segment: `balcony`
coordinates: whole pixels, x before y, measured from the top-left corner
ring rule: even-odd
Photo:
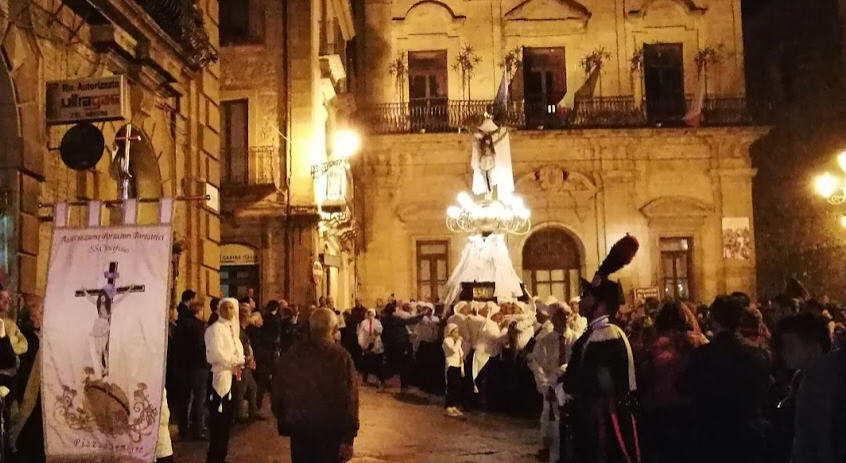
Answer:
[[[281,159],[280,146],[252,146],[247,148],[232,148],[222,150],[221,184],[222,212],[236,216],[284,215],[285,195],[281,178]]]
[[[189,63],[193,68],[198,69],[205,67],[209,62],[217,60],[217,56],[211,45],[209,37],[204,27],[204,20],[202,12],[193,0],[135,0],[137,4],[141,6],[168,36],[183,47],[186,53]]]
[[[518,129],[588,129],[611,128],[664,127],[684,126],[683,116],[694,99],[689,95],[685,101],[670,102],[639,101],[630,96],[615,96],[611,97],[597,97],[576,102],[572,108],[528,101],[510,102],[505,117],[505,124]],[[363,120],[372,133],[381,134],[448,132],[473,129],[481,120],[485,112],[492,112],[493,100],[459,100],[431,99],[407,103],[389,103],[363,108],[360,114]],[[764,124],[767,120],[768,108],[750,105],[743,96],[706,97],[703,107],[702,127]]]
[[[225,162],[229,168],[222,171],[222,183],[230,185],[268,185],[279,186],[280,160],[280,148],[275,146],[253,146],[240,148],[231,148],[224,150],[223,155]]]

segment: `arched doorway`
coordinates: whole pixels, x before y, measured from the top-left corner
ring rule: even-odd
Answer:
[[[530,293],[543,299],[553,296],[562,301],[568,301],[572,298],[578,296],[581,265],[581,258],[578,246],[574,239],[565,231],[558,228],[550,227],[537,231],[530,236],[523,247],[522,255],[524,283]]]

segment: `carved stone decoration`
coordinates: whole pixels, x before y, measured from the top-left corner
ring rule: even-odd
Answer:
[[[649,220],[650,226],[669,226],[687,228],[696,228],[702,225],[707,217],[714,213],[713,207],[698,199],[685,196],[666,196],[654,199],[648,202],[640,208],[641,213]]]
[[[587,176],[579,172],[569,171],[557,165],[545,165],[520,177],[516,183],[517,194],[524,196],[529,209],[542,208],[573,209],[581,220],[593,209],[593,199],[598,189],[592,180]]]
[[[646,15],[647,11],[652,4],[663,2],[669,2],[678,4],[691,14],[699,15],[703,14],[707,11],[707,7],[701,6],[701,0],[626,0],[626,10],[628,15],[634,17],[642,17]]]
[[[592,15],[589,9],[579,2],[575,0],[525,0],[514,7],[505,14],[507,20],[532,21],[550,21],[572,20],[587,21]]]
[[[504,32],[505,36],[519,36],[523,37],[582,33],[586,30],[587,24],[592,15],[591,11],[577,0],[524,0],[504,14],[505,23]]]
[[[516,189],[524,194],[528,194],[533,190],[544,194],[555,193],[569,193],[582,196],[591,197],[596,193],[596,187],[592,181],[585,175],[574,171],[568,171],[558,166],[551,165],[547,165],[525,175],[518,180]]]

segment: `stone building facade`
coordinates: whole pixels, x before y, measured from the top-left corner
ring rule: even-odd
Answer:
[[[368,303],[388,297],[435,299],[459,256],[467,237],[447,232],[444,213],[459,192],[469,190],[471,136],[467,133],[491,105],[505,66],[511,79],[505,124],[510,127],[516,191],[532,212],[533,229],[527,235],[507,237],[511,258],[531,293],[567,298],[577,295],[577,278],[591,276],[612,244],[627,232],[639,238],[642,249],[632,265],[617,275],[629,291],[705,302],[726,291],[755,292],[755,254],[750,145],[766,133],[745,98],[743,43],[739,0],[537,0],[475,1],[365,0],[359,45],[363,66],[358,115],[370,132],[356,172],[362,240],[358,264],[362,295]],[[699,126],[689,116],[702,114]]]
[[[221,56],[222,198],[222,293],[241,297],[252,287],[259,302],[281,298],[301,304],[312,304],[318,296],[333,296],[338,307],[349,306],[354,289],[354,242],[352,214],[352,185],[345,189],[342,200],[329,204],[325,195],[331,179],[349,180],[345,162],[323,170],[333,158],[332,134],[346,126],[353,104],[349,90],[354,80],[348,48],[355,35],[352,5],[348,0],[315,0],[257,1],[225,0],[221,2]]]
[[[0,190],[2,194],[2,268],[7,276],[4,285],[24,297],[43,294],[53,217],[49,209],[39,208],[39,203],[96,199],[117,199],[116,185],[109,173],[108,151],[93,170],[72,171],[63,164],[56,149],[70,125],[46,125],[45,88],[49,81],[119,75],[125,76],[128,87],[128,113],[125,120],[95,123],[106,139],[106,152],[111,149],[115,135],[125,123],[132,123],[134,135],[142,136],[131,151],[132,195],[138,199],[203,194],[208,184],[219,185],[217,108],[219,68],[213,60],[217,43],[217,0],[203,0],[199,2],[137,2],[130,0],[71,2],[32,0],[0,1],[0,25],[4,60],[0,70],[0,135],[4,147],[0,159]],[[219,294],[218,267],[219,218],[217,212],[201,203],[178,203],[174,215],[174,235],[183,245],[173,294],[190,287],[204,296]],[[140,206],[139,221],[150,223],[157,214],[146,206]],[[71,208],[70,222],[82,224],[83,208]],[[106,211],[102,222],[116,219]]]

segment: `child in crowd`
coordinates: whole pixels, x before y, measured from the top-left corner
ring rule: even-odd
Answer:
[[[444,340],[442,346],[445,358],[446,374],[446,400],[445,404],[447,416],[454,417],[459,417],[464,414],[456,407],[462,402],[461,395],[463,386],[464,370],[464,360],[465,356],[462,344],[462,339],[460,334],[458,325],[449,322],[445,330]]]

